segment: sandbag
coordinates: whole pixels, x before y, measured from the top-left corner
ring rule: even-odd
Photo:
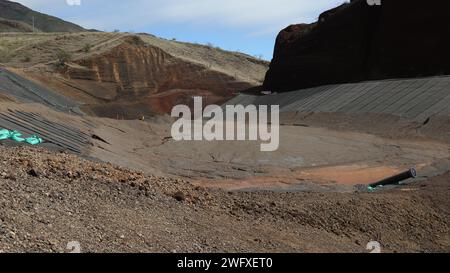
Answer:
[[[27,138],[22,137],[22,133],[21,133],[17,131],[12,131],[5,129],[0,129],[0,140],[3,140],[10,139],[17,142],[22,143],[27,143],[31,145],[37,145],[43,143],[43,139],[35,135],[31,136]]]
[[[34,135],[30,137],[25,139],[25,142],[31,145],[37,145],[43,143],[43,139],[35,135]]]

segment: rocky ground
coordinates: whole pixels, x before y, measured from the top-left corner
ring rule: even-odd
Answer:
[[[85,160],[70,154],[50,152],[46,150],[26,147],[11,147],[5,142],[0,147],[0,252],[65,252],[68,242],[79,241],[83,252],[281,252],[367,252],[366,245],[369,241],[376,240],[380,242],[384,252],[448,252],[450,248],[450,173],[424,182],[416,183],[394,189],[368,193],[361,192],[345,193],[324,192],[320,193],[231,192],[200,188],[179,179],[150,176],[113,165]]]

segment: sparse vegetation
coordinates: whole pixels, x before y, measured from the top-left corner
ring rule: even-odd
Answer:
[[[82,51],[86,53],[90,52],[90,51],[92,47],[92,45],[90,44],[85,44],[83,47]]]
[[[7,57],[4,51],[0,51],[0,63],[6,62],[6,57]]]
[[[68,52],[62,49],[58,51],[57,56],[58,62],[57,60],[57,65],[60,66],[64,66],[66,63],[71,61],[72,57],[71,53]]]
[[[27,63],[31,61],[31,59],[30,55],[25,55],[22,60],[22,61]]]
[[[13,33],[22,32],[32,32],[36,33],[43,32],[53,32],[57,33],[66,32],[75,32],[86,31],[82,27],[42,13],[36,12],[25,7],[9,1],[0,1],[1,5],[0,32],[9,32]],[[33,27],[33,20],[35,23],[35,27]]]

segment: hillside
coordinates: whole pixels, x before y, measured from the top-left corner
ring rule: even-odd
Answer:
[[[33,32],[33,27],[30,25],[23,22],[18,21],[14,20],[9,20],[2,18],[0,18],[0,32]],[[34,31],[40,31],[38,30],[34,29],[36,30]]]
[[[354,0],[320,15],[318,22],[310,25],[293,25],[281,31],[277,38],[275,48],[274,57],[264,83],[266,89],[279,92],[296,90],[328,84],[356,82],[371,80],[446,75],[450,74],[450,61],[448,32],[447,12],[450,8],[450,2],[441,0],[426,4],[419,0],[407,0],[383,1],[382,6],[369,6],[365,0]]]
[[[269,63],[238,52],[228,52],[214,47],[162,39],[148,34],[88,32],[81,27],[54,17],[36,12],[20,4],[4,0],[0,0],[0,64],[6,69],[13,70],[2,74],[15,78],[29,79],[41,85],[40,90],[49,89],[51,93],[56,93],[67,97],[79,104],[84,112],[91,115],[115,118],[134,119],[168,113],[174,105],[182,103],[189,104],[191,96],[198,95],[203,96],[207,103],[223,103],[238,92],[262,85]],[[20,85],[8,87],[23,95],[26,90]],[[35,20],[35,34],[26,33],[33,31],[32,22],[33,16]]]
[[[0,51],[0,61],[13,72],[35,81],[59,94],[66,96],[82,104],[82,109],[89,114],[106,117],[132,119],[170,112],[173,105],[183,103],[189,104],[193,95],[205,96],[207,103],[221,103],[233,96],[236,92],[262,85],[269,63],[238,52],[230,52],[209,46],[172,41],[145,34],[83,32],[67,34],[1,34]],[[68,58],[61,64],[61,51]]]
[[[75,24],[62,20],[58,18],[34,11],[18,3],[4,0],[0,0],[0,32],[32,32],[33,18],[34,16],[35,27],[35,31],[42,32],[76,32],[85,31],[85,29]]]

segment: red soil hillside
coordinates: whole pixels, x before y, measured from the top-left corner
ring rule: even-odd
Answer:
[[[268,68],[268,63],[238,52],[229,52],[213,47],[166,40],[145,34],[99,33],[86,33],[66,34],[2,34],[6,51],[9,50],[5,65],[9,69],[46,87],[83,104],[82,108],[85,112],[104,117],[135,119],[144,116],[170,112],[173,105],[190,102],[193,95],[202,95],[208,103],[221,103],[232,97],[234,93],[262,85],[264,76]],[[61,52],[65,53],[66,59],[63,65],[58,65],[61,61]]]

